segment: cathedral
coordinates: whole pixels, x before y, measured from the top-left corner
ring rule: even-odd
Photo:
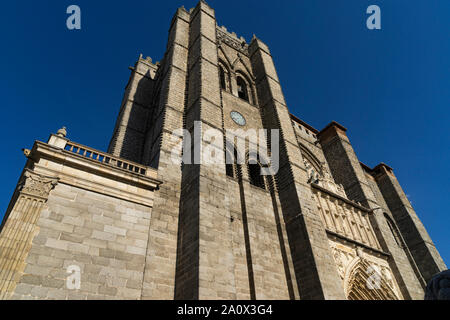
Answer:
[[[36,141],[31,149],[23,149],[27,160],[0,228],[0,299],[64,299],[75,300],[108,299],[172,300],[423,300],[426,283],[436,274],[447,268],[426,230],[407,198],[391,167],[383,163],[372,169],[359,161],[342,125],[334,121],[319,131],[289,112],[269,47],[255,36],[248,42],[217,23],[215,12],[206,2],[200,1],[194,9],[179,8],[171,21],[166,52],[160,63],[140,56],[131,72],[107,153],[70,140],[70,130],[63,128],[50,136],[47,142]],[[199,127],[202,133],[211,129],[224,134],[228,129],[243,133],[235,139],[243,141],[246,149],[237,151],[224,139],[211,140],[202,135],[192,149],[185,139]],[[186,152],[195,157],[202,148],[214,149],[224,157],[231,154],[235,161],[209,164],[186,162]],[[272,175],[262,175],[263,161],[249,152],[252,143],[269,155],[278,154],[277,169]],[[278,132],[277,142],[269,134],[257,140],[246,141],[248,130],[262,130]]]

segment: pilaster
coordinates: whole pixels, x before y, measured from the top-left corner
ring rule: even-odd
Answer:
[[[183,128],[183,117],[185,105],[186,81],[190,14],[183,8],[179,8],[173,18],[170,29],[166,55],[161,65],[158,76],[161,82],[159,104],[155,106],[154,115],[152,121],[152,134],[147,136],[146,144],[150,144],[150,153],[145,155],[145,162],[155,164],[158,170],[158,178],[165,182],[155,194],[154,207],[151,219],[146,260],[142,298],[151,300],[174,299],[178,227],[181,179],[180,165],[173,162],[172,154],[177,154],[181,160],[181,138],[176,142],[171,135],[174,130]]]
[[[426,282],[429,282],[434,275],[447,269],[445,264],[424,226],[418,217],[410,202],[405,194],[392,169],[385,164],[381,164],[374,169],[374,175],[381,192],[404,239],[418,267]]]
[[[331,251],[329,247],[327,235],[320,219],[310,186],[307,183],[307,174],[302,157],[291,122],[289,114],[270,52],[268,47],[255,36],[250,45],[249,51],[256,83],[260,106],[262,110],[264,126],[268,129],[279,129],[281,138],[280,145],[280,168],[276,177],[283,214],[290,246],[297,283],[301,299],[345,299],[344,293]]]
[[[391,233],[388,225],[372,191],[359,161],[351,145],[346,133],[346,128],[336,122],[332,122],[317,135],[319,139],[325,156],[332,172],[334,179],[337,184],[342,184],[349,199],[360,203],[364,206],[373,210],[370,220],[378,240],[382,247],[383,251],[390,253],[392,258],[389,261],[390,266],[399,284],[400,289],[405,299],[423,299],[423,290],[405,253],[401,248],[397,246],[393,234]]]
[[[26,266],[25,261],[31,248],[33,239],[40,230],[37,226],[37,222],[48,198],[50,192],[56,185],[59,179],[38,174],[29,169],[25,169],[19,182],[17,188],[10,205],[10,211],[6,213],[0,236],[0,300],[7,299],[13,294],[14,290],[24,271]]]
[[[195,126],[200,129],[198,145],[194,148],[194,158],[199,160],[207,147],[221,158],[220,164],[185,164],[182,168],[182,183],[179,234],[179,249],[177,261],[176,287],[175,298],[180,299],[236,299],[236,290],[234,274],[234,265],[231,232],[231,218],[229,210],[229,198],[227,190],[223,147],[223,138],[213,141],[204,135],[207,130],[213,129],[223,133],[223,113],[221,105],[216,36],[216,22],[214,10],[201,0],[191,13],[189,44],[188,73],[188,93],[186,109],[186,129],[192,134]]]

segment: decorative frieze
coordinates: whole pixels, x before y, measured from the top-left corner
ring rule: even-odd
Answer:
[[[369,221],[368,213],[364,212],[359,208],[330,195],[317,189],[313,189],[313,194],[321,217],[326,229],[333,232],[378,250],[382,249],[376,238],[372,227]]]
[[[222,43],[224,43],[235,49],[243,54],[247,56],[249,55],[248,49],[248,45],[243,38],[239,39],[236,37],[234,37],[227,32],[226,32],[219,28],[217,28],[217,36],[218,46]]]
[[[318,185],[334,193],[346,198],[346,195],[343,186],[335,183],[325,163],[320,164],[320,169],[318,166],[314,166],[304,155],[303,159],[306,169],[308,173],[308,179],[309,177],[308,183],[313,183]]]

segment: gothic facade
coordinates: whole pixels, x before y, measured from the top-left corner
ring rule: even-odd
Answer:
[[[141,56],[132,69],[108,151],[102,152],[69,140],[65,128],[51,135],[47,143],[36,141],[31,150],[24,150],[27,161],[1,227],[0,242],[0,299],[329,299],[370,300],[423,299],[425,283],[435,274],[447,268],[389,166],[381,164],[372,169],[359,162],[342,125],[333,122],[319,132],[290,113],[285,101],[269,47],[255,36],[249,43],[217,24],[214,10],[201,0],[191,11],[179,7],[171,22],[166,53],[160,64]],[[272,176],[260,176],[260,163],[251,163],[248,152],[239,155],[245,163],[191,164],[181,161],[186,150],[182,135],[173,136],[178,128],[193,134],[197,122],[203,132],[212,129],[224,133],[228,129],[243,130],[276,129],[279,133],[279,170]],[[238,154],[224,141],[211,141],[201,137],[199,144],[225,154]],[[268,138],[257,141],[260,148],[269,151],[273,141]],[[69,270],[79,270],[79,280],[72,274]]]

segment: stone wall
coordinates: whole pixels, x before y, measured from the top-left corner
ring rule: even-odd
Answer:
[[[91,299],[141,299],[142,283],[151,213],[151,208],[67,185],[58,184],[51,194],[36,223],[37,235],[33,238],[31,248],[25,261],[25,268],[11,299],[74,299],[78,300]],[[81,286],[79,290],[71,290],[67,288],[68,270],[70,266],[79,266],[81,273]]]
[[[5,218],[0,235],[0,299],[142,299],[143,283],[154,191],[160,183],[156,178],[156,171],[93,149],[70,142],[62,135],[51,135],[48,143],[36,142],[32,150],[26,150],[28,160]],[[79,277],[80,288],[67,283],[71,276]]]

